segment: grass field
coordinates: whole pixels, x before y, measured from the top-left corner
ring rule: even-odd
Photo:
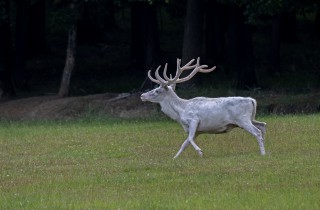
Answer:
[[[268,155],[260,157],[258,145],[254,137],[239,129],[223,135],[202,135],[196,140],[204,153],[204,158],[199,158],[192,147],[187,148],[178,159],[172,160],[186,136],[177,123],[169,121],[127,121],[87,120],[68,122],[0,122],[0,209],[320,209],[320,115],[307,115],[303,116],[266,116],[258,120],[267,122],[266,148]]]

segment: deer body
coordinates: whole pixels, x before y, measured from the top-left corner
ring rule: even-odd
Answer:
[[[166,80],[161,80],[158,74],[158,67],[156,73],[157,80],[150,78],[153,81],[161,81],[160,87],[154,89],[141,95],[141,101],[148,101],[160,104],[162,110],[166,115],[180,123],[188,136],[177,153],[174,158],[178,157],[185,148],[190,144],[193,146],[200,156],[202,156],[202,150],[196,145],[195,140],[196,136],[202,133],[210,133],[215,134],[228,132],[236,127],[242,128],[256,137],[260,148],[261,155],[265,155],[264,142],[265,129],[266,123],[255,121],[256,106],[256,102],[253,98],[245,97],[230,97],[214,98],[198,97],[188,100],[180,98],[174,91],[174,86],[168,83],[162,84]],[[175,81],[180,75],[182,70],[178,70],[176,78],[168,80],[170,81]],[[199,66],[199,58],[196,68],[203,67],[205,66]],[[187,65],[191,63],[190,61]]]

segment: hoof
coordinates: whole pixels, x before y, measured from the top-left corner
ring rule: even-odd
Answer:
[[[203,157],[203,153],[202,150],[199,150],[197,151],[199,156],[202,157]]]

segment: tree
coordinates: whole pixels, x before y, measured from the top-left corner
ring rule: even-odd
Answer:
[[[207,58],[213,60],[214,65],[225,65],[225,47],[226,17],[226,6],[220,3],[215,0],[207,0],[205,6],[205,34],[205,40],[206,54]]]
[[[140,1],[132,0],[134,1],[130,1],[131,13],[131,62],[135,69],[142,69],[137,73],[145,74],[145,70],[153,68],[156,64],[160,49],[159,40],[158,24],[157,15],[156,2]]]
[[[269,53],[268,67],[270,76],[281,73],[280,64],[281,60],[280,56],[281,44],[282,41],[292,41],[296,40],[296,15],[299,14],[305,15],[306,13],[315,12],[317,8],[315,5],[319,5],[319,0],[265,0],[261,1],[239,0],[218,0],[223,3],[234,5],[245,8],[244,13],[248,19],[245,21],[254,25],[269,25],[271,33],[267,34],[270,38],[270,42],[268,43]],[[314,24],[317,25],[317,17]]]
[[[58,94],[59,97],[65,97],[69,95],[70,89],[70,82],[73,71],[75,66],[76,50],[77,27],[77,23],[80,17],[81,8],[80,8],[84,2],[83,2],[76,0],[72,0],[70,4],[71,20],[71,25],[68,31],[68,44],[67,49],[65,66],[64,68],[62,77],[60,87]]]
[[[279,15],[275,15],[272,17],[271,28],[270,45],[269,49],[268,68],[269,75],[273,76],[277,74],[280,74],[281,70],[280,69],[280,49],[281,45],[280,32],[281,34],[280,27],[280,17]]]
[[[187,0],[186,15],[185,20],[185,24],[183,40],[182,59],[182,65],[186,64],[188,62],[192,59],[199,57],[201,57],[202,53],[203,30],[203,0]]]
[[[245,23],[245,18],[243,14],[243,10],[239,7],[235,6],[229,6],[227,9],[227,20],[226,43],[226,65],[229,72],[236,72],[236,82],[235,86],[238,88],[250,88],[258,86],[254,64],[254,57],[252,39],[252,30],[250,25]]]
[[[11,79],[17,88],[25,88],[28,83],[28,76],[26,73],[26,62],[28,53],[42,52],[46,49],[45,28],[45,0],[36,0],[32,1],[28,0],[21,0],[15,1],[16,11],[15,22],[10,22],[9,25],[15,26],[14,35],[14,41],[13,58],[14,64],[12,67]],[[9,39],[7,43],[11,43]],[[11,41],[11,34],[6,36],[10,36]]]
[[[181,65],[185,65],[187,63],[192,59],[196,59],[198,57],[202,57],[203,31],[204,15],[203,14],[203,0],[187,0],[186,10],[186,14],[184,22],[184,30],[183,39],[182,54]],[[190,81],[187,82],[181,85],[186,86],[193,84],[199,83],[199,76]],[[189,73],[182,73],[182,77]],[[203,63],[203,58],[202,61]]]
[[[26,39],[27,35],[27,31],[29,8],[29,0],[19,0],[21,1],[16,1],[16,24],[15,41],[14,58],[14,62],[15,66],[14,67],[13,78],[17,87],[26,87],[27,82],[26,75],[26,63],[27,43]]]
[[[284,42],[292,42],[296,40],[296,23],[295,12],[281,11],[274,11],[274,14],[270,17],[271,21],[270,28],[271,28],[270,33],[269,51],[268,62],[268,71],[270,76],[272,77],[276,75],[280,75],[282,73],[280,65],[281,63],[281,44],[284,40]]]
[[[238,36],[239,36],[238,41],[238,47],[237,51],[238,57],[237,62],[238,66],[236,68],[237,76],[237,80],[236,87],[241,89],[244,88],[254,88],[258,86],[257,77],[255,69],[255,63],[253,47],[252,38],[252,26],[243,22],[241,22],[239,27]]]
[[[59,97],[65,97],[69,95],[70,83],[71,77],[75,66],[76,48],[77,27],[74,23],[70,28],[68,32],[68,44],[67,49],[65,66],[64,68],[62,77],[60,87],[58,94]]]
[[[15,96],[15,91],[13,82],[12,77],[12,72],[13,68],[12,63],[12,51],[11,44],[12,46],[11,36],[11,32],[9,18],[9,10],[10,6],[9,5],[10,1],[8,0],[3,0],[1,1],[0,2],[0,6],[1,4],[3,10],[1,11],[4,13],[0,13],[0,87],[2,90],[2,97],[0,94],[0,98],[3,97],[10,97]]]
[[[27,37],[27,47],[28,53],[36,54],[39,53],[43,53],[47,50],[46,33],[46,1],[44,0],[37,0],[31,2],[29,8],[28,24]]]
[[[114,0],[88,0],[85,2],[86,6],[83,9],[81,16],[85,18],[79,18],[78,29],[78,42],[83,44],[83,42],[87,43],[100,41],[103,37],[104,33],[102,32],[115,28],[116,24],[115,23],[114,11],[115,12],[114,4]]]
[[[320,39],[320,3],[318,3],[318,8],[316,14],[315,22],[314,25],[315,25],[314,29],[315,35],[317,39]]]

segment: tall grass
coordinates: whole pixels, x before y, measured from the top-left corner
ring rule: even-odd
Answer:
[[[129,122],[96,120],[68,122],[0,122],[0,209],[320,209],[320,115],[307,115],[305,116],[267,116],[258,120],[267,122],[266,156],[260,156],[257,142],[252,136],[239,129],[223,135],[203,135],[198,137],[197,142],[204,152],[204,158],[199,158],[192,147],[187,148],[178,159],[172,159],[186,136],[178,124],[170,121],[127,121]]]

